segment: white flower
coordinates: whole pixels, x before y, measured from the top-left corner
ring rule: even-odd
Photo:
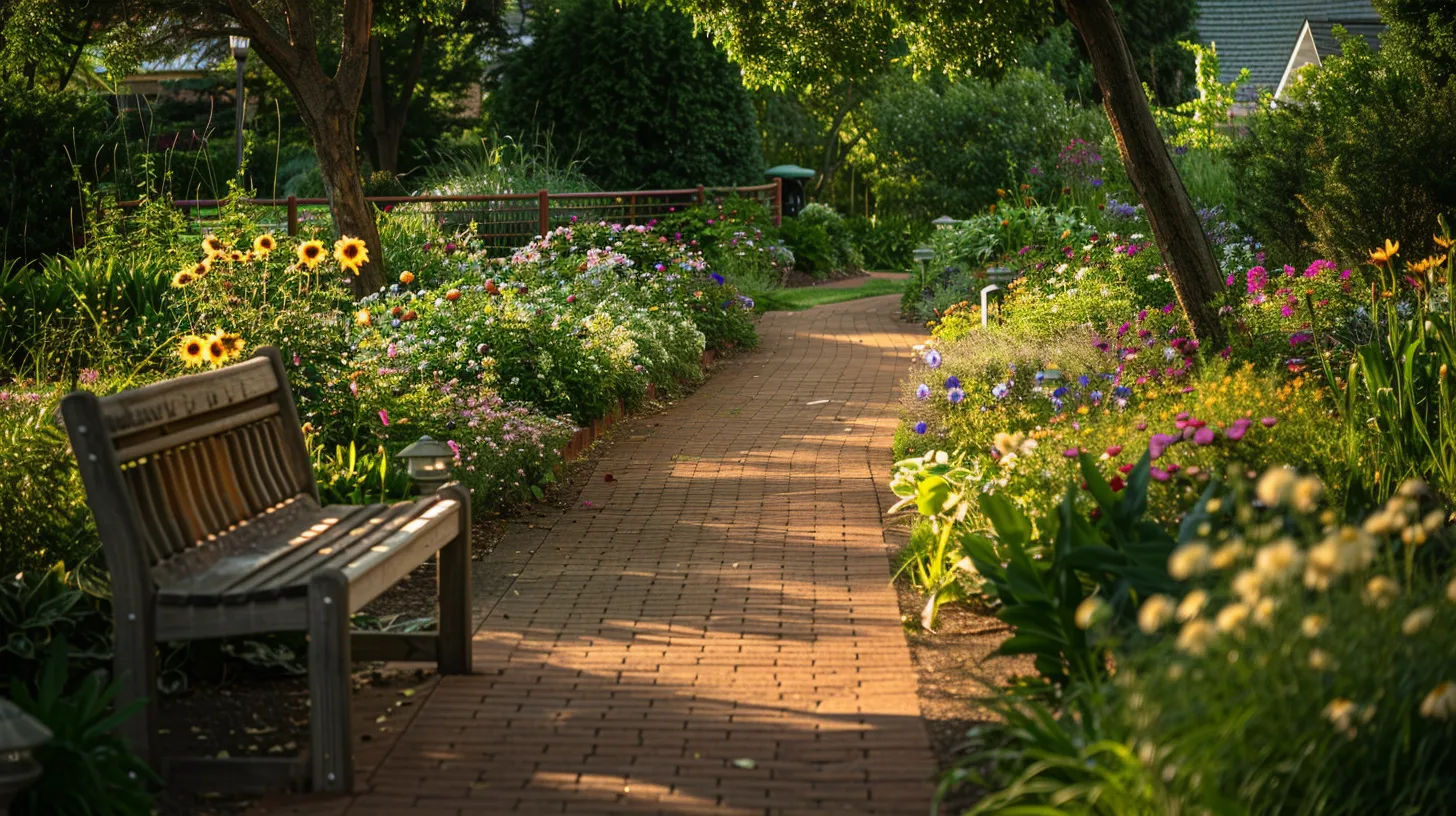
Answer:
[[[1428,627],[1435,617],[1436,611],[1432,606],[1423,606],[1412,611],[1404,620],[1401,627],[1403,634],[1410,636],[1418,633]]]
[[[1264,473],[1256,485],[1256,494],[1259,500],[1265,504],[1272,507],[1282,503],[1287,499],[1296,479],[1294,472],[1287,468],[1272,468]]]
[[[1451,681],[1442,681],[1435,686],[1422,701],[1419,707],[1419,713],[1425,718],[1447,720],[1456,714],[1456,684]]]

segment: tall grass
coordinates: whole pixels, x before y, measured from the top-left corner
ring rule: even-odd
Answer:
[[[575,155],[564,156],[554,148],[546,134],[537,133],[533,144],[508,137],[484,136],[445,147],[438,152],[419,192],[423,194],[456,195],[488,195],[533,192],[544,189],[553,192],[591,192],[599,189],[581,172],[584,161]]]

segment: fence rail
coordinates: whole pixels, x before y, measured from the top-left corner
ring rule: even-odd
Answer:
[[[770,184],[739,187],[699,187],[682,189],[553,193],[548,192],[478,195],[373,196],[365,199],[380,208],[397,208],[433,216],[444,229],[469,229],[493,251],[509,251],[548,231],[553,227],[573,220],[642,224],[686,207],[705,203],[710,195],[732,194],[761,201],[770,209],[776,226],[782,223],[782,180],[776,179]],[[244,199],[246,204],[274,211],[260,220],[284,230],[291,236],[299,234],[300,224],[329,216],[324,212],[308,209],[328,206],[328,199],[288,197],[281,199]],[[173,200],[174,207],[196,214],[196,223],[203,226],[221,202],[207,199]],[[137,207],[138,201],[118,202],[121,208]]]

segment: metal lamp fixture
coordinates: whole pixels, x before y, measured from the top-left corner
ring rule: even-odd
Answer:
[[[406,461],[408,475],[422,493],[432,492],[442,486],[449,480],[455,452],[448,446],[426,435],[399,452],[396,456]]]
[[[37,779],[41,773],[41,766],[33,757],[33,751],[48,742],[52,736],[51,730],[7,699],[0,698],[0,814],[8,813],[8,807],[14,796]]]
[[[915,262],[919,265],[920,273],[920,288],[923,292],[926,288],[929,276],[928,271],[928,265],[935,258],[935,253],[934,249],[927,247],[921,247],[913,250],[912,255]]]
[[[958,223],[959,222],[947,215],[943,215],[940,217],[935,219],[931,222],[936,229],[945,229]]]
[[[243,170],[243,129],[246,106],[246,100],[244,94],[244,70],[250,46],[250,40],[247,36],[230,35],[229,42],[236,67],[236,98],[237,104],[236,127],[236,146],[237,172],[241,178]]]

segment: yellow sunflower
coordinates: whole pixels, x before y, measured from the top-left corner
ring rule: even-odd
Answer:
[[[226,343],[222,332],[216,332],[204,340],[203,357],[215,367],[221,366],[229,357],[228,347]]]
[[[223,255],[227,252],[227,248],[220,239],[213,235],[209,234],[203,238],[202,242],[204,251],[208,258]]]
[[[369,261],[367,248],[364,242],[360,239],[348,236],[343,236],[335,243],[334,256],[342,268],[351,272],[356,271]]]
[[[1393,242],[1386,238],[1384,248],[1378,248],[1370,252],[1370,258],[1372,264],[1379,265],[1383,265],[1388,263],[1399,251],[1399,242]]]
[[[172,280],[171,285],[176,288],[182,288],[196,281],[198,277],[189,270],[183,270],[176,273]]]
[[[245,346],[243,339],[240,335],[233,333],[221,332],[219,336],[229,356],[235,357],[241,354]]]
[[[261,258],[265,258],[278,246],[272,233],[256,236],[253,242],[253,252],[256,257]]]
[[[210,271],[212,260],[211,258],[205,258],[192,267],[189,271],[196,278],[202,278]]]
[[[228,260],[235,263],[243,263],[250,260],[249,256],[244,252],[233,250],[228,253]]]
[[[181,340],[178,349],[178,355],[188,367],[194,367],[200,365],[205,360],[207,341],[198,335],[188,335]]]
[[[315,240],[311,240],[301,243],[297,248],[298,263],[310,270],[315,270],[325,257],[325,248],[322,242]]]

